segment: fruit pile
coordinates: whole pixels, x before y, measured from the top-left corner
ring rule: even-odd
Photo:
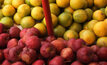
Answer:
[[[107,65],[107,0],[49,0],[52,22],[54,30],[54,33],[55,37],[53,36],[47,36],[46,21],[44,15],[42,4],[42,0],[0,0],[0,65]]]
[[[107,48],[105,47],[101,47],[101,48],[96,45],[88,46],[87,45],[85,41],[81,39],[77,39],[73,38],[67,41],[62,38],[56,38],[53,36],[49,36],[45,38],[38,37],[40,36],[40,34],[39,30],[33,27],[31,28],[26,28],[22,30],[15,26],[11,27],[8,31],[4,31],[4,25],[2,24],[0,24],[0,56],[0,61],[1,65],[87,65],[107,65]]]

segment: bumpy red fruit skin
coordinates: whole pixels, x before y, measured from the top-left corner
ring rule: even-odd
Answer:
[[[49,43],[47,43],[41,46],[43,47],[40,48],[40,52],[42,56],[46,58],[50,58],[54,56],[55,56],[56,52],[56,48],[51,44]]]
[[[6,47],[7,44],[10,38],[9,34],[5,33],[1,33],[3,34],[0,34],[0,48],[2,48]]]
[[[10,65],[26,65],[22,62],[18,61],[16,62]]]
[[[5,50],[6,57],[9,61],[14,62],[20,60],[20,55],[19,57],[21,50],[22,52],[22,48],[20,46],[16,46],[16,47],[11,48],[6,51]],[[6,53],[7,53],[7,54],[6,55]]]
[[[106,47],[102,47],[102,49],[101,47],[97,53],[98,56],[100,60],[107,61],[107,48]]]
[[[5,59],[8,59],[9,49],[11,48],[7,48],[3,50],[3,52]]]
[[[31,35],[31,36],[35,35],[36,36],[40,36],[40,31],[37,29],[33,27],[29,29],[28,29],[26,33],[27,34]]]
[[[9,33],[11,38],[18,38],[20,34],[20,32],[21,30],[17,27],[14,26],[9,29]]]
[[[82,63],[78,61],[74,61],[71,65],[84,65]]]
[[[26,28],[20,31],[20,38],[22,38],[26,33],[28,29]]]
[[[51,60],[50,60],[48,65],[64,65],[64,60],[61,56],[57,56],[55,57]]]
[[[41,45],[43,45],[49,43],[51,43],[46,41],[41,41]]]
[[[55,36],[48,36],[46,39],[46,41],[51,42],[56,39]]]
[[[7,46],[7,48],[11,48],[17,46],[18,44],[18,40],[14,38],[10,40],[9,39]]]
[[[25,44],[21,38],[18,42],[18,46],[22,47],[23,49],[25,46]]]
[[[96,62],[92,62],[87,65],[100,65]]]
[[[68,40],[67,47],[71,48],[73,43],[75,43],[76,39],[72,38],[73,39]]]
[[[41,46],[41,42],[39,38],[36,36],[32,36],[28,38],[25,42],[25,44],[26,44],[28,48],[33,48],[31,49],[39,50],[40,46]]]
[[[8,60],[4,60],[2,64],[0,65],[11,65],[11,64]]]
[[[23,47],[23,50],[20,55],[22,60],[25,62],[27,63],[25,64],[30,64],[35,61],[36,57],[36,55],[37,55],[35,50],[25,47],[24,49]]]
[[[45,62],[42,60],[38,60],[36,61],[31,65],[45,65]]]
[[[4,32],[3,31],[4,25],[0,23],[0,34]]]
[[[106,61],[103,61],[99,62],[99,65],[107,65],[107,62]]]
[[[60,54],[65,60],[66,58],[67,63],[68,62],[71,61],[69,62],[73,61],[74,57],[74,56],[73,52],[71,48],[66,48],[62,49],[62,50]]]
[[[3,52],[4,51],[0,50],[0,64],[2,62],[4,58]]]
[[[63,48],[67,47],[66,46],[64,42],[64,41],[59,40],[55,40],[51,42],[51,45],[52,43],[59,53]]]
[[[77,52],[77,58],[80,62],[85,63],[90,63],[92,61],[93,57],[93,55],[92,57],[93,53],[92,50],[88,47],[82,47],[84,48],[80,48]]]
[[[97,53],[100,48],[96,45],[92,45],[91,48],[95,54],[96,53]]]
[[[74,43],[72,43],[71,47],[74,52],[76,52],[81,48],[82,48],[85,43],[85,41],[81,39],[77,39]]]

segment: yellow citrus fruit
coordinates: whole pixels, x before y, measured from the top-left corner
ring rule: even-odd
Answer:
[[[83,29],[88,29],[88,22],[87,22],[83,24]]]
[[[29,5],[31,5],[30,2],[30,0],[25,0],[25,3]]]
[[[49,3],[53,3],[57,1],[55,0],[49,0]]]
[[[89,8],[90,6],[91,8],[94,4],[94,0],[87,0]]]
[[[26,16],[30,14],[31,10],[30,6],[26,4],[23,4],[19,6],[17,10],[18,13],[22,16]]]
[[[97,39],[97,41],[96,45],[100,47],[107,47],[107,37],[101,37]]]
[[[54,28],[54,32],[55,36],[59,37],[63,37],[63,33],[64,34],[66,29],[62,26],[60,25],[59,25]]]
[[[13,22],[12,18],[8,17],[3,17],[0,21],[0,23],[4,24],[5,27],[8,28],[12,27],[14,23]]]
[[[57,5],[62,8],[68,7],[70,4],[70,0],[56,0]]]
[[[13,16],[15,13],[15,8],[11,5],[5,5],[2,10],[3,15],[6,16]]]
[[[87,14],[88,18],[88,20],[91,20],[93,15],[93,11],[89,8],[86,8],[85,10]]]
[[[78,36],[78,33],[73,30],[67,30],[64,34],[64,36],[63,36],[65,40],[68,40],[72,38],[76,38],[77,40]]]
[[[4,5],[9,5],[10,4],[11,5],[12,4],[12,0],[4,0]]]
[[[81,39],[82,39],[87,43],[85,44],[90,45],[94,43],[96,39],[96,37],[94,33],[95,32],[93,32],[90,30],[83,30],[81,31],[80,31],[79,35]]]
[[[23,5],[25,0],[12,0],[12,5],[16,8],[18,8],[22,3]]]
[[[58,19],[56,15],[52,14],[51,15],[53,27],[55,27],[57,25],[58,21]],[[46,21],[44,16],[43,23],[46,27]]]
[[[105,15],[105,8],[100,8],[100,9]]]
[[[107,15],[107,8],[106,6],[105,11],[106,17]]]
[[[0,19],[3,18],[2,8],[1,10],[0,8]]]
[[[104,22],[98,22],[94,25],[93,29],[94,33],[99,37],[103,37],[107,35],[107,24]]]
[[[22,17],[19,13],[16,13],[14,16],[14,20],[16,24],[20,24]]]
[[[64,12],[67,12],[73,14],[74,10],[69,6],[70,7],[66,7],[64,10]]]
[[[107,18],[103,21],[107,23]]]
[[[46,31],[47,33],[45,25],[42,23],[38,23],[33,26],[38,29],[40,32],[42,36],[46,35]]]
[[[94,5],[98,7],[99,8],[105,7],[107,4],[107,0],[94,0]]]
[[[74,9],[79,9],[84,8],[86,4],[86,0],[70,0],[70,6]]]
[[[34,7],[31,12],[31,16],[35,19],[38,20],[42,20],[44,17],[43,8],[41,7],[36,6],[38,7]]]
[[[59,15],[60,14],[60,10],[58,6],[56,6],[58,5],[54,3],[50,3],[50,10],[52,14]]]
[[[23,28],[30,28],[34,26],[35,25],[35,21],[31,16],[27,16],[22,18],[21,23],[20,23]]]
[[[99,21],[96,20],[92,20],[88,22],[88,29],[93,31],[93,29],[94,25]]]
[[[68,29],[73,30],[77,32],[81,32],[79,31],[82,30],[82,25],[78,23],[73,22],[75,23],[71,24],[70,28]]]
[[[42,0],[30,0],[30,4],[33,6],[41,6],[42,4]]]
[[[58,18],[59,22],[62,26],[67,27],[71,25],[72,21],[72,15],[70,13],[64,12],[62,13],[58,16]]]
[[[82,23],[86,21],[88,17],[86,11],[81,9],[74,11],[73,15],[74,21],[78,23]]]
[[[105,19],[105,14],[100,10],[96,10],[93,14],[93,19],[96,20],[101,21]]]

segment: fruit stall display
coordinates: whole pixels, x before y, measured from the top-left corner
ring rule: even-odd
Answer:
[[[0,65],[107,65],[107,0],[50,0],[47,2],[49,6],[50,10],[47,8],[45,4],[43,4],[44,2],[49,0],[47,0],[0,0]],[[53,31],[54,35],[50,37],[50,35]],[[46,12],[44,9],[44,7],[48,9]],[[48,21],[53,21],[51,22],[46,22]],[[50,29],[50,33],[49,34],[49,29]],[[52,26],[50,25],[48,24],[52,24]],[[45,13],[48,12],[47,14]]]

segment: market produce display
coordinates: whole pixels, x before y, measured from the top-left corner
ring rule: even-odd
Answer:
[[[49,4],[51,15],[50,15],[52,19],[53,31],[55,36],[48,36],[49,34],[47,28],[45,15],[42,0],[0,0],[0,65],[107,65],[107,0],[49,0]]]

